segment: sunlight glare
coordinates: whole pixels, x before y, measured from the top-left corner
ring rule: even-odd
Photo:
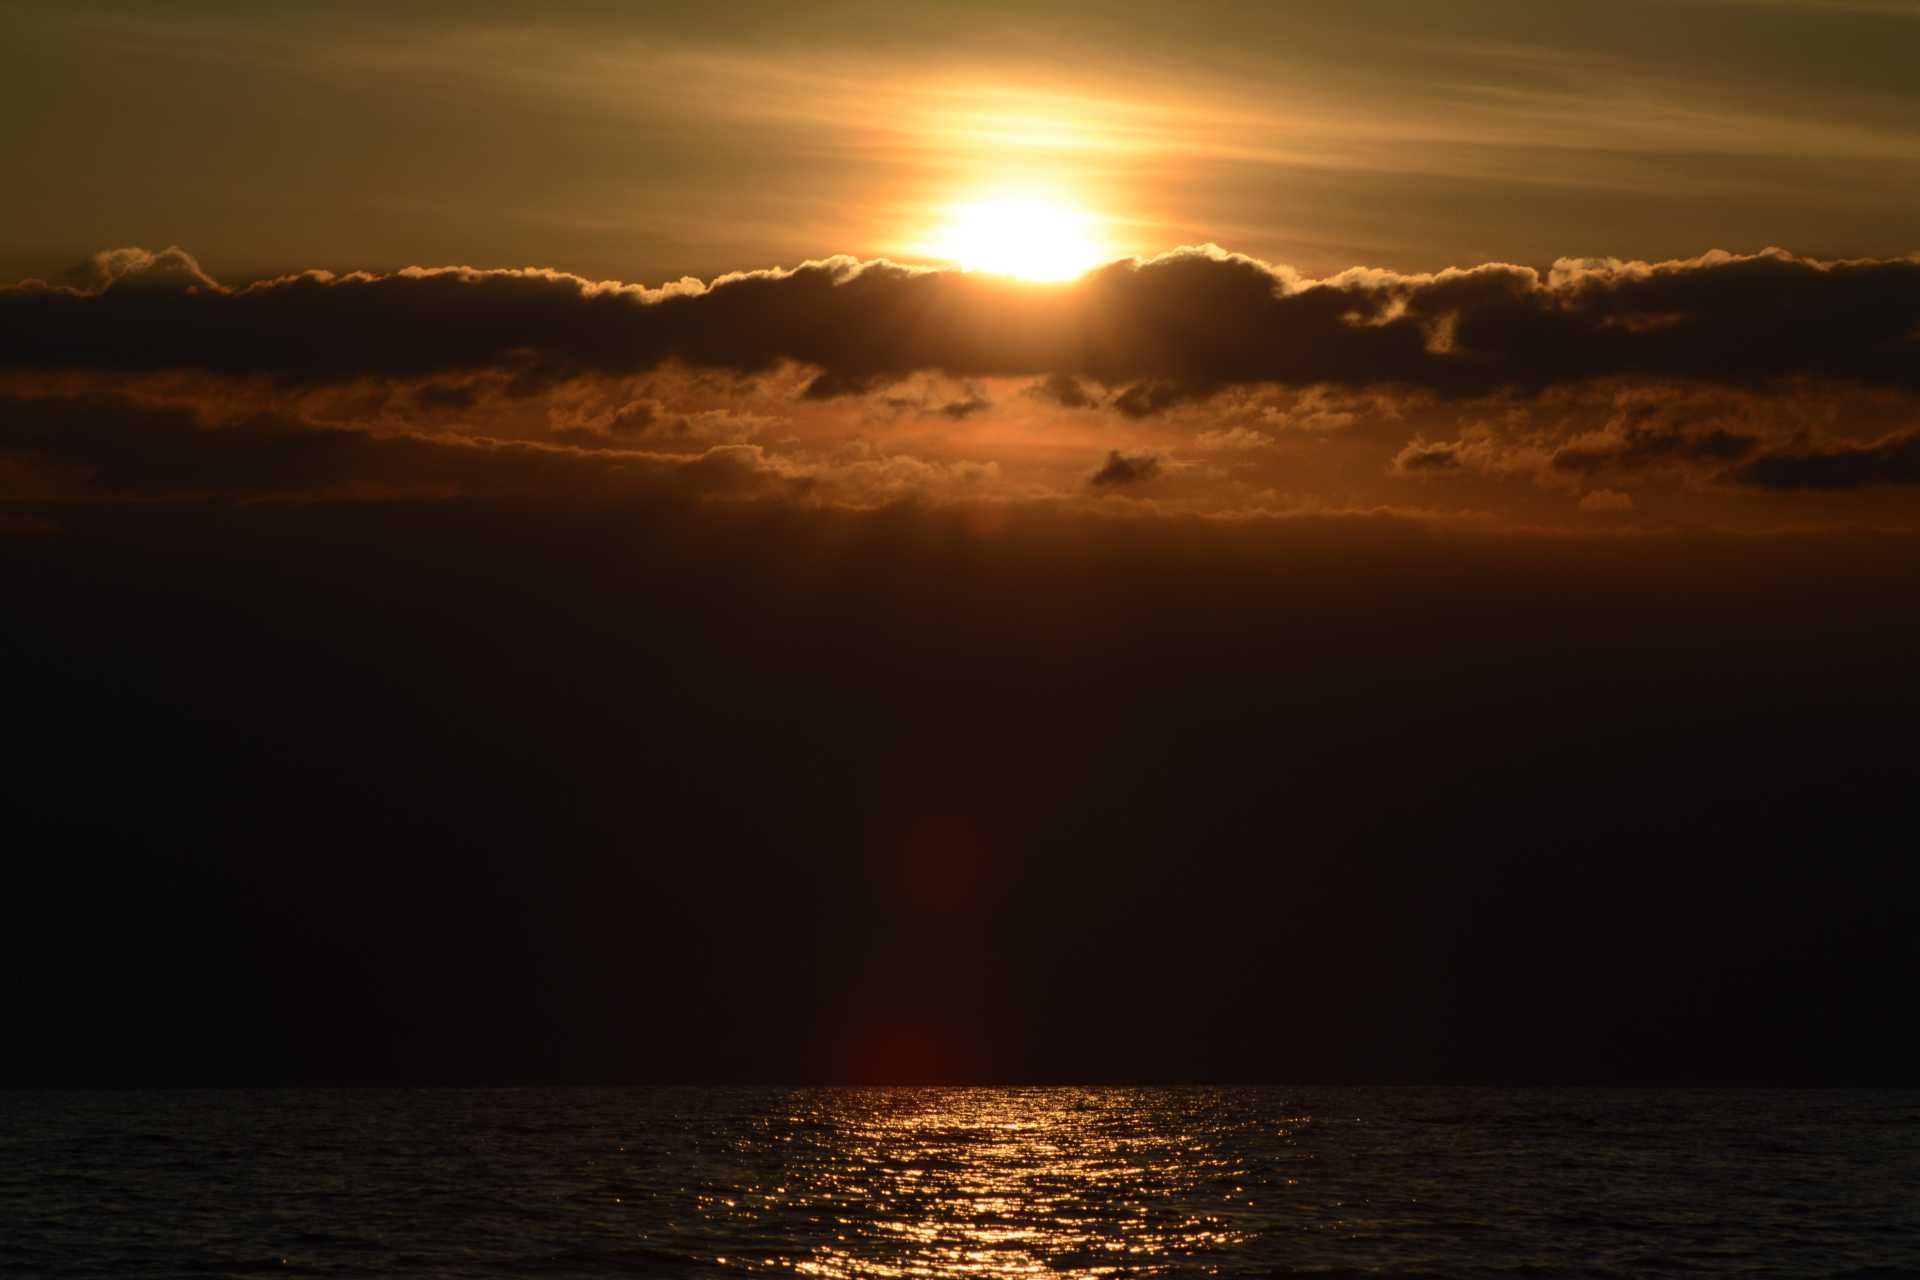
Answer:
[[[1100,263],[1103,253],[1093,234],[1093,221],[1086,213],[1062,204],[1026,197],[1009,196],[971,202],[953,207],[934,244],[932,255],[956,263],[966,270],[1005,275],[1038,283],[1071,280]]]

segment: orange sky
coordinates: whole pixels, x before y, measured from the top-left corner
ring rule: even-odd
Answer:
[[[1206,240],[1319,275],[1360,263],[1406,270],[1599,254],[1652,259],[1777,245],[1822,256],[1910,252],[1920,189],[1920,96],[1910,70],[1920,33],[1912,6],[1811,0],[1710,0],[1592,7],[1489,0],[1339,5],[742,5],[717,24],[704,5],[582,5],[536,19],[506,5],[347,5],[306,12],[236,3],[145,6],[90,2],[10,5],[0,19],[0,137],[21,180],[0,216],[0,275],[48,274],[106,246],[183,244],[223,278],[307,268],[534,264],[641,283],[835,254],[908,256],[947,203],[1038,179],[1094,211],[1117,252],[1151,254]]]

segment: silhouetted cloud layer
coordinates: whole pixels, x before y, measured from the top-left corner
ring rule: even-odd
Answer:
[[[229,290],[179,250],[101,253],[63,287],[36,282],[0,289],[0,501],[428,497],[763,499],[866,509],[902,500],[1093,503],[1226,517],[1386,511],[1428,519],[1495,519],[1516,527],[1675,522],[1749,528],[1795,521],[1910,527],[1920,400],[1920,260],[1817,262],[1774,252],[1656,264],[1563,262],[1546,275],[1500,264],[1417,277],[1357,269],[1323,281],[1210,249],[1116,263],[1060,287],[842,259],[650,290],[543,271],[408,270],[385,276],[305,274]]]
[[[1551,465],[1558,471],[1587,474],[1613,469],[1629,469],[1671,461],[1726,464],[1751,454],[1758,442],[1754,436],[1717,429],[1693,433],[1631,426],[1605,447],[1569,446],[1555,453]]]
[[[102,253],[70,287],[32,282],[0,290],[0,360],[10,367],[144,370],[183,367],[307,382],[509,368],[528,392],[575,375],[640,373],[670,362],[750,373],[793,362],[819,369],[807,397],[855,394],[921,370],[961,377],[1047,377],[1049,395],[1068,406],[1092,400],[1080,380],[1115,389],[1108,404],[1134,417],[1234,384],[1401,386],[1448,396],[1522,392],[1604,377],[1682,378],[1751,386],[1803,374],[1906,389],[1920,385],[1920,258],[1820,262],[1773,251],[1659,263],[1564,259],[1548,273],[1501,263],[1416,276],[1359,268],[1321,281],[1210,247],[1108,265],[1067,286],[1032,286],[989,276],[838,258],[649,290],[541,270],[409,269],[389,275],[306,273],[230,289],[210,279],[183,250]]]
[[[1755,459],[1734,470],[1731,477],[1740,483],[1777,490],[1846,490],[1878,485],[1920,485],[1920,432],[1906,432],[1867,445],[1783,449]]]

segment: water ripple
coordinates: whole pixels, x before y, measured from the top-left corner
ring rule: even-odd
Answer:
[[[813,1277],[1447,1275],[1901,1274],[1920,1267],[1920,1094],[1883,1093],[1033,1088],[1029,1089],[329,1091],[0,1095],[0,1273],[26,1275],[809,1276]]]

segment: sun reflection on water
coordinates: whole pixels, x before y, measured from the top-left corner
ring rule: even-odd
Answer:
[[[1266,1181],[1249,1176],[1248,1164],[1307,1159],[1290,1142],[1304,1115],[1275,1127],[1270,1114],[1253,1136],[1197,1090],[1186,1105],[1169,1108],[1167,1091],[1154,1091],[1152,1105],[1124,1090],[923,1090],[820,1091],[795,1096],[796,1108],[747,1143],[779,1142],[784,1159],[780,1180],[703,1198],[703,1212],[737,1231],[761,1217],[774,1238],[801,1216],[819,1227],[804,1257],[761,1252],[753,1269],[826,1277],[898,1277],[1191,1274],[1212,1271],[1258,1233],[1261,1210],[1245,1189]]]

